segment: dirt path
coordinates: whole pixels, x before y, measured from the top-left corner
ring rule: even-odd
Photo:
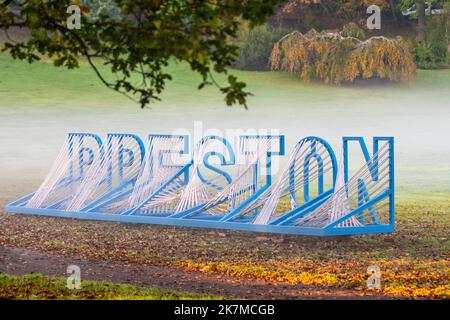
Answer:
[[[217,275],[166,267],[92,260],[77,256],[72,257],[47,254],[27,249],[20,248],[2,247],[0,251],[0,272],[17,275],[32,273],[40,273],[55,276],[65,276],[67,266],[73,264],[78,265],[81,269],[83,279],[96,280],[105,280],[117,283],[124,283],[147,287],[154,287],[190,292],[215,294],[229,298],[266,299],[348,299],[387,298],[378,295],[374,296],[355,290],[324,289],[311,286],[280,284],[273,284],[258,280],[246,279],[239,279],[234,277]]]
[[[402,296],[411,298],[427,296],[441,298],[443,289],[447,288],[448,263],[445,259],[448,255],[446,242],[448,227],[448,207],[412,206],[418,214],[429,213],[435,218],[428,222],[411,219],[410,206],[405,206],[399,214],[407,215],[408,219],[398,223],[398,231],[394,234],[356,236],[351,238],[324,238],[203,229],[195,228],[93,221],[7,214],[0,212],[0,273],[21,274],[33,272],[51,275],[66,276],[66,269],[69,264],[80,265],[83,279],[108,280],[113,282],[171,289],[186,292],[217,294],[229,298],[277,298],[300,299],[316,298],[337,299],[394,298],[392,291],[376,293],[366,288],[367,265],[380,265],[383,271],[383,285]],[[400,289],[395,285],[399,280],[408,279]],[[336,275],[336,282],[328,281],[328,275]],[[320,283],[320,286],[302,285],[302,283]],[[413,290],[422,290],[417,295]]]

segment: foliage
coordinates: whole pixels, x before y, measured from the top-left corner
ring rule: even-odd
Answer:
[[[400,10],[404,11],[408,9],[412,6],[415,5],[417,6],[418,2],[425,2],[432,5],[443,5],[445,4],[447,0],[403,0],[398,0],[398,1],[397,5]],[[417,18],[417,14],[416,12],[416,16]]]
[[[188,62],[192,70],[199,73],[202,78],[199,88],[212,84],[218,86],[223,93],[227,104],[238,103],[246,106],[246,98],[249,93],[245,91],[245,84],[232,75],[228,75],[228,85],[220,85],[212,77],[212,71],[227,75],[227,69],[237,57],[238,47],[231,42],[237,35],[241,21],[248,22],[251,27],[263,23],[266,17],[273,13],[273,7],[282,0],[259,1],[255,0],[246,1],[216,0],[209,1],[195,0],[114,0],[121,13],[121,19],[105,14],[99,14],[96,19],[89,19],[84,13],[82,17],[82,27],[78,30],[70,30],[66,24],[68,6],[73,4],[71,0],[27,0],[18,11],[9,11],[7,7],[0,7],[0,28],[7,29],[14,26],[28,28],[31,34],[28,40],[17,43],[8,40],[4,49],[15,58],[32,62],[47,56],[53,60],[55,66],[64,66],[70,69],[79,68],[80,58],[85,58],[103,83],[107,87],[133,97],[137,96],[142,107],[154,100],[159,100],[166,83],[173,76],[164,70],[171,60]],[[108,79],[99,71],[98,62],[107,65],[116,76],[115,80]],[[133,74],[139,75],[141,79],[137,84],[131,80]]]
[[[356,24],[352,22],[350,22],[344,26],[341,34],[345,37],[353,37],[361,40],[365,40],[366,39],[366,35],[363,29],[362,29]]]
[[[306,7],[315,6],[321,8],[323,12],[335,12],[339,16],[346,17],[353,16],[357,16],[361,12],[365,13],[364,9],[371,5],[378,5],[382,9],[389,8],[389,0],[321,0],[289,0],[284,4],[282,8],[284,12],[288,12],[292,13],[299,9],[305,9]]]
[[[404,11],[408,9],[417,2],[415,1],[417,0],[399,0],[398,4],[396,5],[403,11]]]
[[[449,58],[448,49],[450,42],[450,4],[449,2],[445,9],[445,14],[438,15],[430,17],[427,22],[426,29],[426,42],[430,45],[431,51],[433,55],[438,66],[447,64]]]
[[[367,18],[366,9],[371,5],[377,5],[385,12],[391,9],[390,0],[302,0],[289,0],[278,9],[276,16],[279,23],[294,26],[299,30],[303,31],[313,27],[320,29],[329,29],[340,28],[345,22],[365,20]],[[295,25],[292,25],[291,21],[296,21]]]
[[[322,33],[302,34],[297,31],[283,37],[274,45],[270,59],[271,70],[279,70],[297,74],[305,81],[319,80],[329,84],[339,84],[343,82],[352,82],[357,79],[379,78],[394,81],[410,81],[415,72],[414,61],[408,44],[400,37],[393,39],[382,37],[375,37],[362,41],[356,38],[343,36],[342,33]]]
[[[154,288],[144,288],[121,284],[114,284],[110,282],[81,280],[81,289],[76,289],[70,290],[66,288],[67,281],[67,277],[51,277],[38,274],[34,274],[18,276],[8,275],[0,273],[0,299],[85,299],[98,299],[107,300],[118,299],[123,300],[128,299],[151,300],[155,299],[159,300],[198,299],[218,299],[219,297],[208,295],[185,293],[167,290],[162,290]]]
[[[105,15],[116,18],[120,18],[121,14],[120,9],[113,0],[82,0],[78,2],[82,7],[87,9],[86,14],[87,18],[93,20],[99,20],[101,15]]]
[[[448,51],[450,42],[450,2],[444,8],[444,14],[435,15],[426,17],[425,38],[421,40],[419,39],[413,39],[412,42],[414,49],[414,56],[417,66],[422,69],[435,69],[447,66],[449,62],[450,56]]]
[[[438,62],[436,57],[433,51],[431,44],[424,42],[416,42],[414,48],[414,58],[418,68],[423,69],[437,69],[438,67]]]
[[[239,31],[236,44],[239,48],[239,54],[237,60],[233,63],[233,67],[243,70],[268,70],[268,60],[274,43],[278,41],[283,35],[287,33],[285,29],[272,27],[266,24],[267,25],[258,26],[252,29],[245,24]]]

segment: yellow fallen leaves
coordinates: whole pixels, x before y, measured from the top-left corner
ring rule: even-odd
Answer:
[[[274,271],[268,270],[262,266],[255,266],[253,267],[249,265],[241,266],[243,265],[231,265],[223,262],[219,263],[208,262],[204,263],[197,263],[193,261],[189,261],[182,264],[182,267],[193,270],[198,270],[204,272],[215,272],[237,277],[249,277],[258,278],[271,281],[288,283],[293,284],[297,284],[299,283],[307,285],[328,286],[332,286],[337,284],[337,279],[334,274],[328,273],[316,274],[308,272],[302,272],[298,274],[292,272]]]
[[[418,261],[401,259],[391,261],[381,260],[362,262],[352,261],[331,263],[315,264],[315,268],[309,268],[312,264],[310,260],[296,268],[287,261],[271,261],[266,265],[257,265],[253,262],[232,263],[222,262],[205,262],[187,261],[179,265],[183,268],[210,273],[217,273],[237,277],[255,278],[275,283],[281,283],[311,285],[325,287],[348,288],[368,290],[366,283],[368,276],[366,272],[366,265],[379,265],[381,272],[381,288],[374,291],[387,295],[409,297],[446,298],[450,296],[449,276],[450,272],[450,262],[446,260],[432,261]],[[419,271],[423,269],[428,271]]]
[[[399,284],[391,284],[382,288],[381,291],[386,294],[398,296],[417,297],[445,298],[450,297],[450,286],[446,285],[438,286],[434,288],[421,288],[409,287],[405,285]]]

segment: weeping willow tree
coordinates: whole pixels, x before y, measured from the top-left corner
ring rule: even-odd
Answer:
[[[400,37],[393,39],[380,36],[370,38],[366,40],[359,39],[360,37],[349,36],[345,33],[321,33],[311,30],[305,34],[295,31],[281,38],[273,47],[269,62],[272,70],[284,71],[299,75],[304,81],[317,80],[330,84],[340,84],[344,82],[352,82],[358,79],[366,79],[377,78],[395,81],[410,81],[415,73],[416,69],[413,56],[408,43]]]

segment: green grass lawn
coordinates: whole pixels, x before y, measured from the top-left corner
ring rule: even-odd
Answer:
[[[79,69],[73,70],[53,67],[50,63],[28,63],[14,60],[4,53],[0,53],[0,69],[2,76],[0,80],[1,107],[28,106],[49,108],[80,107],[114,108],[124,109],[131,106],[138,110],[138,106],[126,98],[103,86],[89,66],[83,65]],[[412,98],[425,93],[440,93],[448,88],[450,81],[450,70],[427,71],[419,69],[416,81],[412,86],[405,84],[395,84],[367,85],[335,87],[321,84],[306,84],[295,76],[283,73],[267,72],[249,72],[235,70],[231,72],[247,83],[249,89],[255,96],[249,100],[251,110],[282,107],[299,107],[311,110],[332,97],[336,104],[340,106],[362,97],[369,95],[376,99],[404,97],[406,89]],[[200,82],[200,77],[194,73],[184,64],[172,63],[167,69],[173,76],[173,81],[168,81],[168,89],[163,95],[163,101],[151,106],[156,109],[177,107],[178,111],[186,106],[192,107],[196,106],[204,108],[208,105],[212,107],[224,107],[223,100],[217,88],[211,87],[201,90],[197,90],[197,86]],[[108,78],[113,79],[107,68],[101,66],[100,68]],[[435,97],[432,102],[437,99],[443,102],[448,94],[441,97]],[[217,76],[219,82],[225,84],[223,77]],[[136,76],[135,83],[140,80]]]
[[[109,300],[166,300],[213,299],[221,299],[217,296],[187,293],[151,288],[145,288],[121,284],[114,284],[110,282],[102,281],[93,281],[81,280],[81,289],[67,289],[67,277],[52,277],[39,274],[33,274],[18,276],[8,275],[0,273],[0,299],[74,299],[79,300],[86,299]]]

